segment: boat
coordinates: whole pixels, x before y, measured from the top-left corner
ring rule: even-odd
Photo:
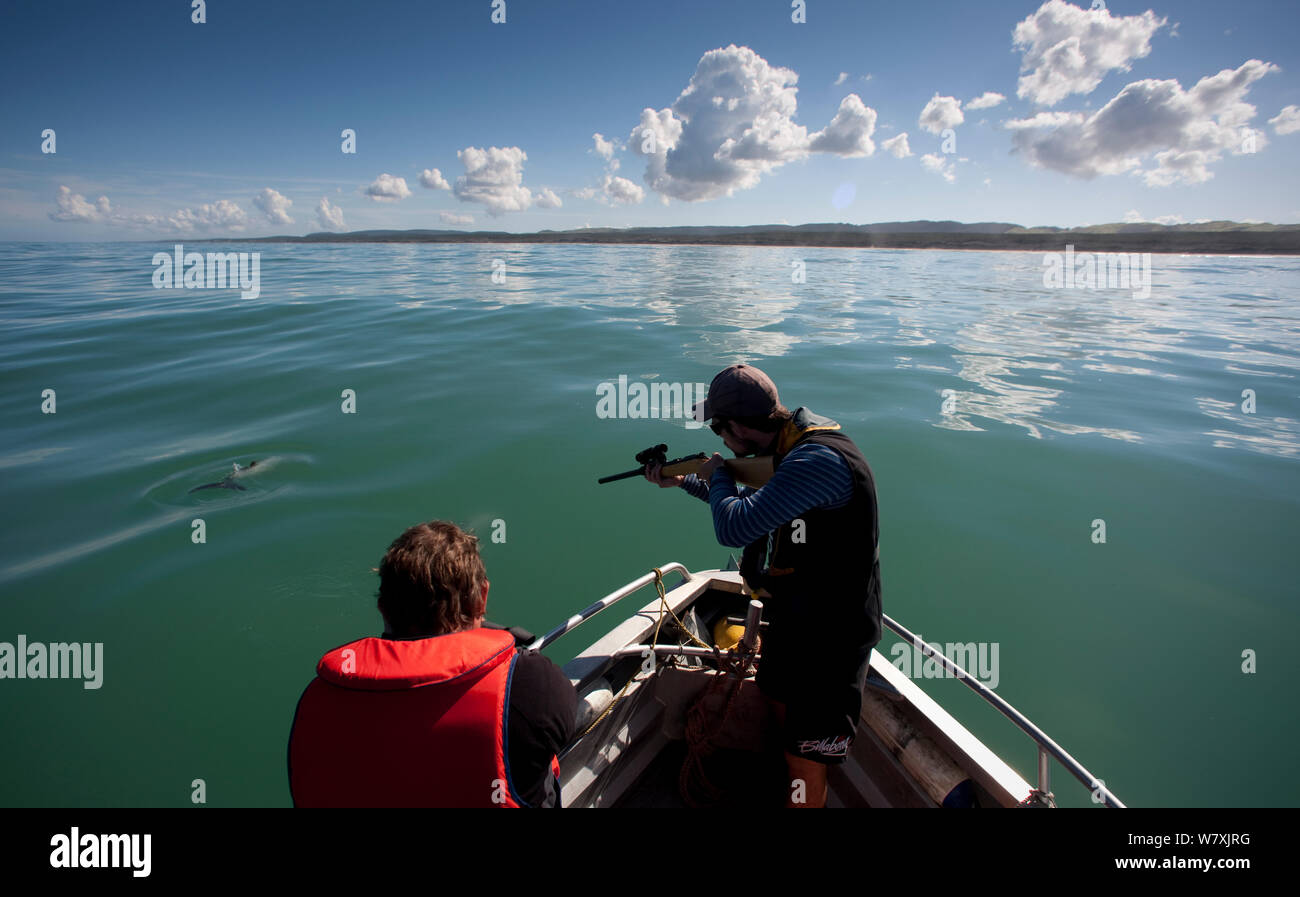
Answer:
[[[657,595],[562,667],[579,694],[578,736],[560,756],[562,800],[565,807],[642,807],[779,806],[787,796],[797,803],[799,783],[788,783],[776,731],[752,677],[761,657],[761,602],[750,595],[733,561],[726,568],[693,573],[677,561],[658,567],[613,591],[527,646],[540,651],[603,611],[653,584]],[[858,729],[844,763],[829,768],[827,807],[910,807],[1056,807],[1050,779],[1053,759],[1092,793],[1093,802],[1120,809],[1126,806],[1083,766],[1027,718],[970,673],[885,615],[883,624],[966,684],[1038,744],[1036,780],[1031,784],[878,651],[872,652]],[[714,634],[730,627],[726,645],[714,641]]]

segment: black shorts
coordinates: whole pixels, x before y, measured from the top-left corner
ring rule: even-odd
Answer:
[[[786,705],[786,716],[782,740],[784,750],[793,755],[830,765],[842,763],[846,758],[860,719],[862,690],[865,682],[872,645],[855,644],[823,627],[803,627],[777,617],[763,633],[762,656],[756,679],[760,691],[767,697]]]

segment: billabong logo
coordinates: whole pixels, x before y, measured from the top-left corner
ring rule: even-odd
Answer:
[[[79,834],[78,827],[72,827],[69,835],[55,834],[49,842],[53,848],[50,857],[50,865],[54,868],[131,868],[133,877],[148,877],[151,870],[151,835],[119,834]]]
[[[846,756],[853,736],[842,736],[837,738],[830,738],[819,740],[807,740],[799,742],[800,754],[816,753],[829,757],[841,757]]]

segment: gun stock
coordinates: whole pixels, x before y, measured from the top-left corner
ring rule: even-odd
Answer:
[[[644,475],[647,465],[662,464],[662,476],[682,476],[699,472],[710,456],[702,453],[671,460],[666,457],[667,444],[660,444],[637,453],[636,460],[641,466],[621,473],[599,478],[597,483],[601,484]],[[772,457],[768,457],[727,459],[724,463],[738,483],[760,489],[773,475]]]
[[[755,458],[737,458],[727,459],[724,464],[737,482],[755,488],[759,488],[766,484],[773,474],[772,458],[768,456]],[[693,459],[684,459],[677,463],[665,466],[662,470],[663,476],[674,476],[698,473],[708,459],[708,457]]]

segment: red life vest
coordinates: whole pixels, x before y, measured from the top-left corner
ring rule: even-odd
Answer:
[[[318,664],[317,675],[301,696],[289,740],[290,791],[296,806],[471,807],[520,806],[521,802],[510,780],[505,746],[507,698],[516,653],[514,637],[507,631],[482,628],[417,640],[365,638],[329,651]]]

